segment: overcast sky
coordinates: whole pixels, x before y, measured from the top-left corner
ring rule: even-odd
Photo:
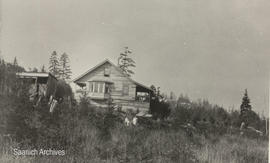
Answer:
[[[25,1],[19,0],[2,0],[1,7],[1,55],[5,60],[10,61],[16,56],[20,65],[27,67],[40,67],[44,64],[48,68],[48,58],[55,49],[59,55],[65,52],[70,56],[72,69],[74,78],[86,71],[100,62],[107,58],[116,63],[119,53],[123,51],[123,47],[128,46],[133,52],[132,56],[136,62],[134,79],[146,85],[154,84],[161,87],[161,91],[168,93],[172,90],[177,96],[181,93],[187,94],[194,100],[201,98],[228,108],[233,106],[238,110],[245,88],[247,88],[251,99],[251,103],[255,111],[268,113],[268,101],[270,58],[270,0],[264,0],[166,0],[75,0],[29,0]]]

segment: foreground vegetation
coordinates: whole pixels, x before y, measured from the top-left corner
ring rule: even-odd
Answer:
[[[112,133],[112,139],[109,141],[101,141],[96,130],[92,128],[87,130],[84,136],[85,137],[78,152],[73,149],[74,148],[67,149],[65,156],[40,156],[36,157],[30,156],[25,157],[23,156],[15,156],[10,153],[10,145],[17,145],[15,144],[6,144],[2,150],[0,160],[2,162],[212,162],[217,163],[226,162],[260,163],[267,162],[268,150],[267,142],[261,140],[241,139],[235,136],[227,135],[221,137],[213,140],[211,139],[205,139],[202,137],[197,137],[195,140],[187,138],[184,133],[180,132],[151,131],[146,135],[139,129],[132,129],[128,130],[120,127]]]
[[[57,107],[53,114],[49,113],[47,103],[42,103],[39,107],[34,109],[25,99],[13,97],[1,96],[0,105],[2,116],[7,118],[0,119],[3,127],[8,126],[2,131],[0,139],[2,145],[0,157],[0,162],[219,162],[248,162],[253,163],[260,162],[267,162],[268,158],[268,140],[262,137],[251,138],[237,134],[227,132],[223,134],[211,133],[204,134],[198,131],[194,131],[191,136],[187,129],[183,127],[177,128],[167,123],[160,121],[151,121],[151,123],[141,122],[141,125],[126,127],[122,122],[122,116],[116,112],[110,110],[100,111],[95,108],[88,103],[87,99],[83,100],[80,104],[70,107],[66,101]],[[61,149],[65,150],[65,156],[14,156],[12,148],[27,149]],[[2,112],[8,113],[5,116]],[[7,136],[7,132],[12,134]]]

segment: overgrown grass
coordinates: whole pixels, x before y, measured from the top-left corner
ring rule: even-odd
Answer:
[[[135,127],[125,127],[121,121],[115,119],[115,115],[110,112],[106,113],[99,113],[85,103],[83,106],[72,108],[80,110],[71,111],[66,109],[67,105],[63,104],[56,111],[54,115],[43,113],[46,107],[38,108],[42,112],[36,111],[37,117],[34,117],[31,122],[33,131],[37,131],[37,144],[23,142],[15,141],[12,137],[1,131],[0,138],[1,149],[0,154],[0,162],[23,162],[27,163],[32,162],[43,162],[47,163],[68,162],[106,162],[110,163],[127,162],[139,162],[170,163],[176,162],[191,163],[195,162],[210,163],[263,163],[268,161],[268,140],[260,138],[254,139],[239,136],[239,134],[212,135],[209,133],[207,137],[195,132],[191,136],[182,129],[168,128],[157,125],[154,127],[140,125]],[[16,156],[12,153],[14,148],[29,149],[47,149],[51,147],[60,149],[64,149],[66,154],[63,156]],[[1,111],[12,109],[14,104],[8,103],[8,98],[5,98],[5,102],[0,99],[0,107]],[[6,125],[7,117],[1,120],[1,124]],[[47,116],[49,119],[43,119],[39,115]],[[3,117],[10,115],[7,113],[0,115]],[[58,139],[50,144],[53,139]]]
[[[115,129],[110,131],[112,137],[108,140],[104,140],[99,137],[100,135],[98,130],[92,126],[89,126],[85,123],[77,127],[74,133],[69,133],[70,139],[81,137],[81,143],[74,149],[71,145],[66,151],[66,156],[39,156],[35,157],[29,156],[14,156],[11,149],[19,146],[16,143],[11,141],[6,138],[1,137],[1,144],[3,145],[1,151],[0,162],[82,162],[107,162],[111,163],[116,162],[182,162],[187,163],[191,162],[216,163],[263,163],[268,161],[268,141],[264,140],[259,140],[244,138],[232,135],[227,135],[220,137],[212,137],[207,139],[202,136],[196,135],[192,138],[186,136],[185,132],[181,131],[152,130],[146,130],[140,127],[132,128],[128,128],[119,124]]]
[[[267,163],[268,161],[268,141],[259,139],[250,139],[237,136],[233,135],[226,135],[219,138],[218,138],[217,142],[213,143],[209,140],[205,140],[204,145],[196,151],[196,157],[202,162],[225,163],[225,162],[236,163]]]

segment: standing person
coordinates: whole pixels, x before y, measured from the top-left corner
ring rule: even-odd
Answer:
[[[242,136],[244,134],[244,130],[245,124],[246,123],[242,122],[240,128],[240,135]]]
[[[130,124],[130,122],[127,116],[126,115],[124,122],[126,126],[129,126]]]
[[[132,121],[132,123],[135,127],[137,124],[138,119],[135,115]]]

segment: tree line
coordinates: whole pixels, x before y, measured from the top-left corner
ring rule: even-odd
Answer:
[[[3,59],[5,58],[0,58],[0,94],[10,94],[17,89],[17,84],[16,73],[21,72],[48,72],[43,64],[40,69],[39,69],[35,67],[26,69],[18,64],[18,60],[15,56],[13,62],[7,62]],[[69,56],[65,53],[64,53],[58,58],[57,52],[53,51],[49,60],[49,72],[53,74],[56,78],[66,81],[71,79],[71,76],[72,72],[70,67],[70,63]]]
[[[177,100],[172,100],[168,99],[169,108],[171,113],[167,117],[168,120],[173,122],[173,125],[178,127],[189,124],[205,134],[209,133],[222,134],[230,132],[235,132],[239,134],[239,130],[242,125],[242,131],[248,133],[253,132],[254,135],[255,131],[265,135],[269,134],[266,128],[268,127],[268,118],[264,117],[260,117],[253,109],[249,98],[247,89],[245,89],[241,104],[239,109],[229,111],[221,106],[211,104],[208,100],[203,100],[191,101],[188,96],[180,95]]]
[[[0,94],[9,94],[13,91],[12,88],[14,88],[16,77],[16,72],[22,72],[26,70],[22,67],[18,65],[18,62],[16,57],[15,56],[13,63],[6,62],[3,58],[0,58]]]

